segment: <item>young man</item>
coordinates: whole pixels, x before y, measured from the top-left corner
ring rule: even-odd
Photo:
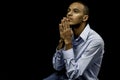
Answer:
[[[104,42],[100,35],[96,32],[90,28],[90,26],[88,22],[89,14],[89,10],[87,5],[82,2],[78,1],[80,2],[75,2],[71,3],[68,9],[67,16],[62,19],[60,25],[59,23],[60,38],[59,43],[56,49],[56,51],[53,57],[53,67],[57,71],[48,77],[43,80],[98,80],[98,74],[100,69],[103,56],[104,50]]]

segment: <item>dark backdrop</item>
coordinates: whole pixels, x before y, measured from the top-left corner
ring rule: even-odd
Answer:
[[[30,34],[28,34],[29,36],[32,40],[30,40],[30,46],[32,47],[29,52],[33,51],[32,52],[32,60],[31,65],[32,63],[32,67],[30,70],[32,73],[32,80],[40,80],[45,77],[46,77],[51,74],[54,70],[52,66],[52,57],[55,51],[56,45],[57,47],[57,42],[59,38],[58,27],[60,20],[63,16],[65,16],[66,11],[69,1],[69,0],[59,0],[54,1],[49,1],[47,4],[46,1],[39,4],[34,4],[35,7],[32,10],[33,15],[31,15],[32,19],[30,20],[32,20],[30,24],[32,24],[31,28],[30,26]],[[115,79],[117,75],[115,73],[118,67],[116,67],[117,56],[115,55],[118,55],[117,50],[116,44],[117,42],[115,35],[116,35],[116,28],[114,27],[118,26],[114,24],[115,20],[114,22],[115,16],[116,16],[114,12],[111,11],[111,9],[108,9],[113,5],[107,4],[102,0],[89,0],[90,7],[91,11],[90,23],[92,26],[92,28],[96,30],[103,38],[105,42],[105,52],[101,69],[99,76],[99,79],[102,80],[109,80],[113,78]],[[32,34],[31,32],[32,30],[33,32]],[[43,4],[45,5],[42,5]],[[33,16],[34,15],[36,16]]]
[[[59,23],[62,17],[65,16],[68,4],[70,0],[59,0],[49,1],[51,0],[46,1],[42,0],[44,1],[35,2],[31,1],[21,2],[13,2],[15,3],[10,2],[4,3],[3,16],[4,14],[2,21],[4,25],[3,26],[4,29],[2,29],[3,33],[1,34],[4,34],[2,39],[3,41],[3,46],[2,46],[4,53],[3,57],[1,59],[2,70],[6,72],[6,74],[9,70],[9,73],[11,80],[15,79],[16,80],[41,80],[51,74],[54,70],[52,66],[52,57],[54,53],[59,39],[58,26]],[[105,3],[104,0],[89,0],[90,7],[91,11],[90,24],[91,24],[93,29],[97,31],[103,38],[105,42],[105,52],[101,69],[99,76],[100,80],[112,80],[113,77],[115,79],[113,80],[117,80],[118,65],[119,61],[118,54],[119,54],[118,50],[119,44],[117,47],[118,41],[118,37],[116,37],[120,34],[116,31],[118,31],[117,21],[116,19],[118,16],[117,7],[110,4],[109,5],[110,0],[108,3]],[[111,1],[114,5],[116,3]],[[8,77],[8,74],[4,76]]]
[[[49,3],[47,4],[45,3],[47,2],[41,3],[45,5],[37,5],[40,7],[34,10],[35,11],[34,16],[37,13],[37,14],[35,19],[32,23],[33,26],[30,27],[33,28],[34,32],[33,38],[35,43],[31,42],[33,44],[31,49],[32,51],[31,58],[32,56],[33,60],[31,60],[31,72],[32,80],[39,80],[49,75],[54,71],[52,65],[52,58],[53,54],[55,51],[55,47],[57,46],[57,42],[59,38],[58,29],[58,24],[63,16],[65,16],[66,11],[69,0],[57,0],[53,2],[49,1]],[[115,38],[117,28],[115,27],[117,26],[114,22],[116,21],[114,21],[116,14],[109,8],[113,5],[107,4],[102,0],[89,0],[90,7],[91,11],[90,24],[91,24],[93,29],[97,31],[103,38],[105,42],[105,52],[101,69],[99,76],[99,79],[102,80],[112,80],[112,78],[117,79],[117,74],[116,72],[118,67],[116,63],[118,61],[117,58],[118,53],[117,50],[118,49],[116,45],[118,40]],[[38,12],[36,11],[40,11],[40,13]],[[113,6],[112,9],[114,8]],[[36,47],[33,47],[34,46]]]

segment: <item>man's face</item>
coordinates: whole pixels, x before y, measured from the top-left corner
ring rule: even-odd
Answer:
[[[83,22],[83,19],[85,15],[84,12],[84,5],[80,3],[74,2],[76,3],[73,3],[69,6],[67,14],[67,18],[69,19],[69,24],[72,25],[81,24],[79,23]]]

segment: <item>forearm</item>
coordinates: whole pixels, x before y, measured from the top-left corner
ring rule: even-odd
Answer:
[[[64,61],[63,57],[62,50],[56,50],[56,52],[53,57],[53,65],[54,69],[59,71],[63,69],[64,67]]]
[[[76,62],[75,61],[73,50],[74,49],[70,49],[66,51],[64,51],[63,56],[66,70],[67,71],[66,74],[67,75],[69,79],[74,79],[79,76],[80,73],[78,72],[80,72],[78,63]]]
[[[74,54],[75,54],[72,48],[66,51],[63,51],[63,56],[66,70],[66,75],[67,75],[69,79],[73,79],[73,80],[77,78],[82,75],[85,69],[89,63],[92,57],[91,58],[87,58],[87,60],[85,60],[81,58],[80,58],[76,60]]]
[[[85,70],[89,64],[92,64],[95,60],[96,59],[92,57],[96,57],[97,55],[96,56],[97,52],[102,51],[98,48],[99,49],[93,48],[89,49],[85,51],[83,51],[85,52],[81,54],[84,54],[82,56],[78,55],[80,56],[76,59],[74,56],[75,53],[74,52],[72,48],[71,49],[64,51],[63,50],[63,55],[65,66],[67,72],[66,73],[68,77],[68,78],[73,79],[75,79],[82,75]],[[97,67],[99,67],[98,65]]]

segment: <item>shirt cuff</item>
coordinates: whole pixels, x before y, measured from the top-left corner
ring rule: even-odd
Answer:
[[[73,48],[70,49],[65,51],[63,51],[63,55],[64,59],[69,59],[74,58],[74,55]]]

